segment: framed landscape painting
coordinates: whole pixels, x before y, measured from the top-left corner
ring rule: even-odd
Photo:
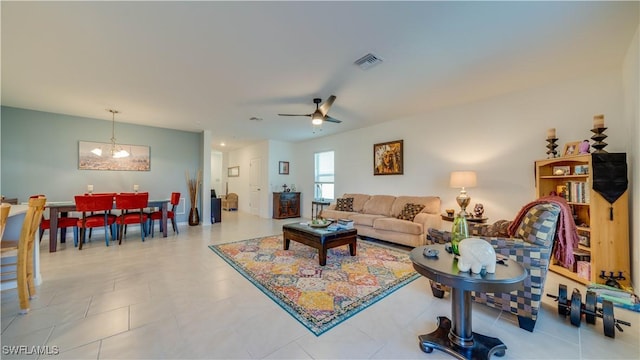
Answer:
[[[104,170],[127,171],[150,171],[150,150],[149,146],[116,144],[115,151],[125,151],[121,154],[129,154],[125,156],[113,156],[112,148],[112,144],[108,143],[84,141],[79,141],[78,152],[78,168],[81,170]]]
[[[403,174],[403,140],[397,140],[373,145],[374,175],[399,175]]]

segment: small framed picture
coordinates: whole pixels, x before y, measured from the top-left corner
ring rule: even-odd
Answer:
[[[553,169],[553,175],[559,176],[570,175],[570,166],[554,166]]]
[[[239,166],[234,166],[236,167],[229,167],[228,170],[228,177],[239,177]]]
[[[563,156],[568,156],[577,155],[579,150],[579,148],[581,141],[576,141],[572,142],[569,142],[565,143],[563,152]]]
[[[279,174],[289,175],[289,162],[287,161],[279,161]]]
[[[577,175],[587,175],[589,172],[589,166],[587,165],[578,165],[574,166],[574,174]]]

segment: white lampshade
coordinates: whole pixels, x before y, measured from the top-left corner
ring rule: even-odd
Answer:
[[[475,171],[455,171],[451,172],[450,179],[450,187],[454,188],[458,188],[475,187],[477,184],[477,177]]]

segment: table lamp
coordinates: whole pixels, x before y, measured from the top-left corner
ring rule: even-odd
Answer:
[[[458,204],[461,208],[460,215],[467,216],[466,209],[470,202],[470,197],[468,196],[465,188],[470,187],[475,187],[477,183],[477,177],[475,171],[455,171],[451,172],[450,179],[450,187],[457,188],[461,188],[460,194],[456,198]]]

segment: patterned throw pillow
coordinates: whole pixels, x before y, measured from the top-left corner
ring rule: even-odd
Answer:
[[[509,237],[508,231],[508,227],[511,225],[511,221],[507,220],[499,220],[497,221],[491,225],[489,225],[485,235],[491,237]]]
[[[412,222],[416,215],[422,211],[423,208],[424,210],[425,205],[421,204],[407,203],[401,212],[397,217],[399,219],[407,220]]]
[[[560,212],[559,207],[553,204],[538,204],[529,209],[527,213],[521,222],[516,232],[516,236],[527,242],[541,246],[550,247],[554,239],[558,216]]]
[[[344,211],[353,212],[353,202],[354,198],[352,197],[348,197],[350,198],[340,198],[336,199],[336,210],[340,211]]]

